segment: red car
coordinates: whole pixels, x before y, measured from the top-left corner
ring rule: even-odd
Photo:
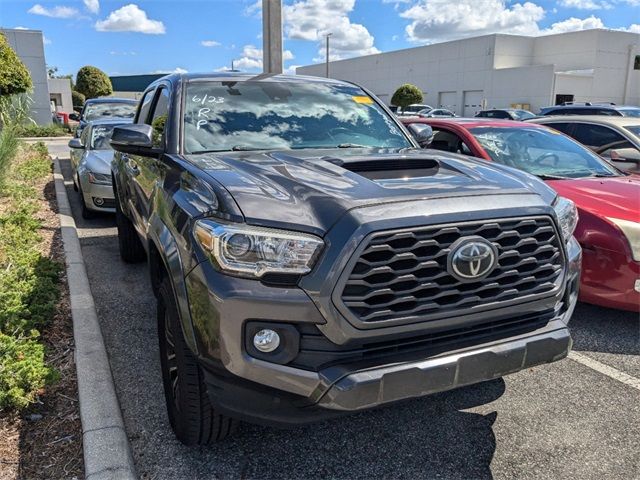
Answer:
[[[407,118],[402,120],[405,125],[424,124],[432,127],[434,136],[429,148],[455,152],[497,162],[526,171],[543,179],[562,196],[574,200],[579,212],[579,221],[574,235],[583,248],[583,266],[580,293],[582,301],[602,306],[640,312],[640,175],[621,172],[585,147],[557,131],[535,124],[502,120]]]

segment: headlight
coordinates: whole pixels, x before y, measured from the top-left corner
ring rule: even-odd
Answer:
[[[197,221],[194,228],[195,237],[201,246],[206,251],[222,270],[249,277],[258,278],[267,273],[306,274],[311,270],[324,244],[320,238],[311,235],[274,229],[235,224],[222,224],[209,219]]]
[[[608,219],[621,229],[630,245],[633,259],[636,261],[640,261],[640,223],[626,220],[608,217]]]
[[[110,174],[97,173],[89,171],[87,174],[88,181],[93,184],[106,185],[112,185],[112,179]]]
[[[563,237],[565,241],[568,241],[575,230],[578,220],[578,213],[574,202],[563,197],[557,197],[557,198],[553,206],[557,216],[562,232]]]

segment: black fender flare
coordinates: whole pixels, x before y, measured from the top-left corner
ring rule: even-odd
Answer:
[[[150,220],[147,236],[148,242],[154,246],[157,251],[171,282],[180,317],[180,321],[184,337],[187,344],[194,354],[198,355],[198,349],[189,306],[187,289],[185,279],[185,274],[177,243],[170,230],[158,215],[154,213]],[[153,268],[150,263],[150,273],[152,285],[155,280],[153,276]]]

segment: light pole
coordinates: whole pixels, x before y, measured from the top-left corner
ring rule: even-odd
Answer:
[[[282,40],[282,0],[262,0],[263,39],[263,69],[265,73],[280,74],[283,72]]]
[[[326,39],[326,53],[325,57],[326,63],[326,78],[329,78],[329,62],[330,42],[330,37],[333,33],[328,33],[325,35]]]

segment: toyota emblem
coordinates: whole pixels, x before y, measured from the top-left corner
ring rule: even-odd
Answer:
[[[498,253],[496,247],[485,239],[481,237],[464,237],[453,243],[448,258],[448,272],[457,279],[463,282],[477,281],[484,278],[492,272],[497,265]]]

